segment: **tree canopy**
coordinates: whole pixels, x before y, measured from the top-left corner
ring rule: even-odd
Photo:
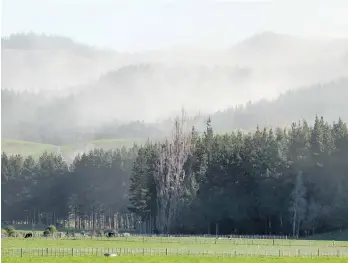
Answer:
[[[86,219],[91,219],[95,228],[105,226],[115,214],[130,213],[149,225],[153,231],[176,233],[214,233],[217,223],[220,234],[238,233],[243,234],[278,234],[299,235],[348,228],[348,208],[346,202],[348,195],[348,162],[348,127],[341,119],[331,124],[318,115],[311,126],[306,120],[294,123],[287,129],[279,128],[262,128],[257,126],[254,132],[246,133],[238,131],[221,134],[216,134],[209,118],[204,134],[200,135],[195,129],[182,129],[180,125],[174,127],[172,136],[161,142],[148,141],[145,145],[114,151],[107,151],[96,149],[76,157],[72,164],[68,165],[60,156],[45,153],[36,161],[30,156],[25,158],[19,155],[10,156],[2,153],[2,208],[3,220],[28,220],[50,224],[55,220],[60,222],[69,218],[77,221],[75,227],[86,228]],[[171,224],[163,224],[169,217]],[[176,209],[169,214],[167,209]]]

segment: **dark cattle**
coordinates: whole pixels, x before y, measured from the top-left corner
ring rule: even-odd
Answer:
[[[31,238],[33,236],[32,233],[26,233],[24,238]]]
[[[115,237],[115,233],[111,232],[108,232],[107,235],[107,237]]]

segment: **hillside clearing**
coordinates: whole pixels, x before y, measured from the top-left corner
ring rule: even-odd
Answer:
[[[102,148],[105,150],[111,150],[120,149],[123,147],[129,148],[136,144],[140,145],[145,143],[148,140],[145,138],[121,138],[117,139],[107,139],[95,140],[83,143],[72,144],[68,144],[60,146],[60,150],[63,155],[63,157],[67,158],[78,153],[85,152],[91,150],[95,148]],[[35,158],[40,156],[43,152],[53,153],[58,151],[59,147],[56,145],[39,143],[17,140],[5,139],[1,139],[1,147],[2,151],[9,155],[13,155],[18,154],[25,156],[31,155]]]
[[[16,140],[6,139],[2,139],[1,142],[1,147],[2,151],[9,155],[13,155],[18,154],[25,156],[33,155],[31,156],[36,157],[37,157],[41,154],[46,151],[49,152],[55,152],[56,150],[56,146],[51,144],[45,144],[26,141]]]

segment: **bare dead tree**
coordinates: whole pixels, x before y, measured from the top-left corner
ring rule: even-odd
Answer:
[[[192,147],[191,142],[191,134],[187,126],[185,111],[182,111],[181,118],[177,118],[174,125],[171,138],[167,138],[165,142],[157,145],[157,168],[155,171],[154,176],[157,194],[157,207],[156,224],[157,230],[163,233],[169,233],[173,227],[180,211],[181,200],[184,195],[186,189],[185,182],[190,181],[186,178],[191,175],[185,173],[184,166],[191,152]]]
[[[299,172],[296,178],[296,180],[293,191],[291,193],[291,200],[289,211],[291,213],[293,236],[298,238],[301,223],[304,220],[307,207],[306,194],[306,188],[303,181],[303,177],[302,172]]]

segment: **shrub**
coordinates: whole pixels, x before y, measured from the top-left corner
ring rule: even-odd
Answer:
[[[103,231],[104,235],[110,233],[112,233],[116,235],[117,233],[117,231],[113,229],[108,230],[110,229],[106,229]]]
[[[53,225],[48,226],[45,230],[46,232],[46,230],[52,235],[57,232],[57,230],[55,226]]]
[[[12,226],[6,226],[4,229],[4,233],[9,237],[14,237],[15,235],[15,228]]]
[[[48,229],[44,230],[43,235],[43,236],[47,237],[51,235],[51,233]]]

